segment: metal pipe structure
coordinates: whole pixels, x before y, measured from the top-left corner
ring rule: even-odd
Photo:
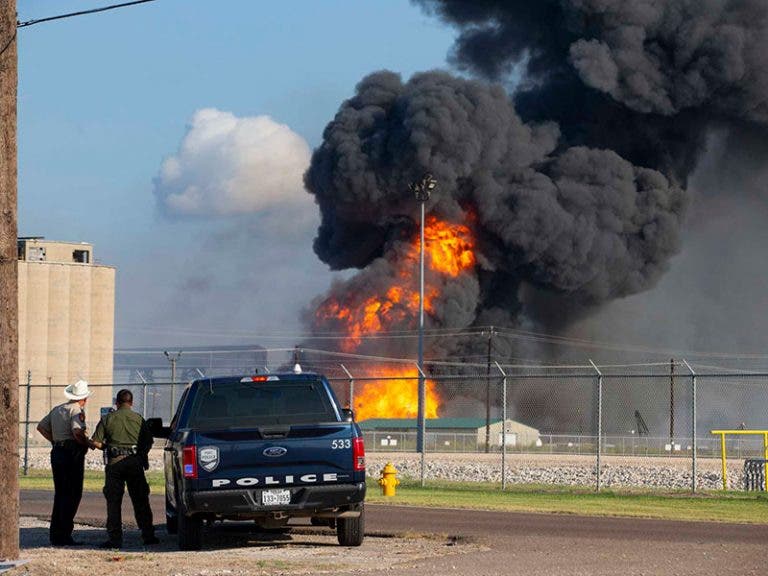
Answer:
[[[31,370],[27,370],[26,402],[25,428],[24,451],[24,458],[23,475],[28,476],[28,452],[29,440],[30,408],[31,400],[30,396],[31,390]]]
[[[349,406],[350,410],[354,410],[354,379],[352,375],[344,365],[342,364],[339,365],[342,369],[347,375],[349,379],[349,387],[348,392]]]
[[[175,355],[171,355],[168,351],[164,351],[164,354],[171,363],[171,380],[170,403],[170,413],[169,422],[172,421],[175,411],[175,394],[176,372],[176,364],[182,353],[181,349]]]
[[[486,385],[486,409],[485,452],[490,453],[490,428],[491,408],[490,410],[491,400],[490,390],[491,388],[490,379],[491,363],[492,343],[492,339],[495,333],[492,325],[488,333],[487,354]]]
[[[674,359],[670,359],[670,424],[669,433],[671,449],[671,452],[674,453],[674,438],[675,434],[674,430],[675,426],[675,398],[674,394],[675,374],[675,364]]]
[[[141,372],[137,370],[137,377],[141,380],[143,388],[142,393],[142,415],[145,420],[147,419],[147,383]]]
[[[426,388],[423,376],[423,353],[424,343],[423,339],[424,325],[424,252],[425,204],[425,200],[420,200],[420,247],[419,300],[418,348],[417,360],[420,377],[418,383],[418,414],[417,449],[423,456],[424,452],[425,435],[424,432],[426,412]],[[424,473],[422,464],[422,487],[424,484]]]
[[[409,184],[409,189],[414,194],[416,199],[420,204],[420,247],[419,268],[420,272],[419,305],[418,354],[418,367],[420,375],[418,386],[418,408],[417,451],[424,453],[424,428],[426,395],[425,380],[423,371],[424,327],[424,251],[425,237],[424,233],[425,225],[425,203],[429,200],[431,192],[436,188],[437,183],[431,174],[425,174],[419,182]]]
[[[602,441],[602,394],[603,376],[601,372],[592,360],[588,360],[597,374],[597,406],[598,410],[597,417],[597,429],[596,480],[596,491],[599,492],[601,488],[601,463]]]
[[[420,477],[421,487],[425,486],[425,450],[426,445],[425,441],[426,435],[426,424],[423,411],[421,413],[422,416],[418,424],[417,438],[420,436],[422,440],[422,447],[420,451]],[[419,372],[421,382],[425,381],[426,377],[424,373],[418,365],[417,369]],[[420,407],[424,399],[421,395],[419,399]]]
[[[502,384],[502,438],[501,442],[502,446],[502,458],[501,467],[502,491],[506,490],[506,432],[507,410],[507,375],[497,361],[494,362],[497,368],[501,373],[503,377]]]
[[[684,358],[683,362],[691,374],[692,397],[691,404],[691,417],[692,457],[692,471],[691,486],[692,492],[696,493],[697,485],[697,425],[696,421],[697,415],[697,401],[696,397],[697,389],[697,376],[695,372],[689,364]]]

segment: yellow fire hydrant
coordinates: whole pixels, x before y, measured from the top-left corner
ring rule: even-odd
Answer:
[[[381,472],[381,476],[378,482],[382,489],[382,495],[389,497],[395,496],[396,491],[396,487],[401,482],[395,477],[398,472],[392,463],[387,463]]]

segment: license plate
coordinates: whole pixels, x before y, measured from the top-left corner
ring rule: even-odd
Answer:
[[[265,490],[261,492],[262,505],[270,506],[279,505],[285,505],[290,504],[291,497],[290,490],[284,489],[280,490]]]

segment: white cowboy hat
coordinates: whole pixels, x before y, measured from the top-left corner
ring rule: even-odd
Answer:
[[[64,393],[65,397],[71,400],[81,400],[89,397],[91,393],[88,389],[88,383],[84,380],[78,380],[77,382],[68,386],[64,389]]]

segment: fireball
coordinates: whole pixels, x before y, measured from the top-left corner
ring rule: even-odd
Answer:
[[[351,292],[346,295],[347,301],[341,301],[333,297],[326,299],[318,308],[315,314],[318,323],[331,320],[347,334],[339,346],[343,352],[352,353],[358,350],[365,336],[385,333],[395,327],[411,326],[415,328],[419,310],[418,267],[419,263],[419,239],[418,234],[410,243],[405,253],[395,263],[397,270],[392,276],[388,285],[379,294],[362,294]],[[446,278],[454,278],[475,267],[474,240],[469,229],[466,225],[449,223],[430,216],[426,221],[424,232],[425,266],[431,271],[425,278],[424,309],[427,314],[433,311],[434,301],[440,297],[440,287]],[[393,379],[365,383],[355,398],[354,407],[360,420],[377,417],[416,417],[418,402],[418,373],[415,368],[398,369],[376,366],[370,372]],[[438,416],[440,401],[434,382],[426,380],[427,396],[426,417],[433,418]]]

